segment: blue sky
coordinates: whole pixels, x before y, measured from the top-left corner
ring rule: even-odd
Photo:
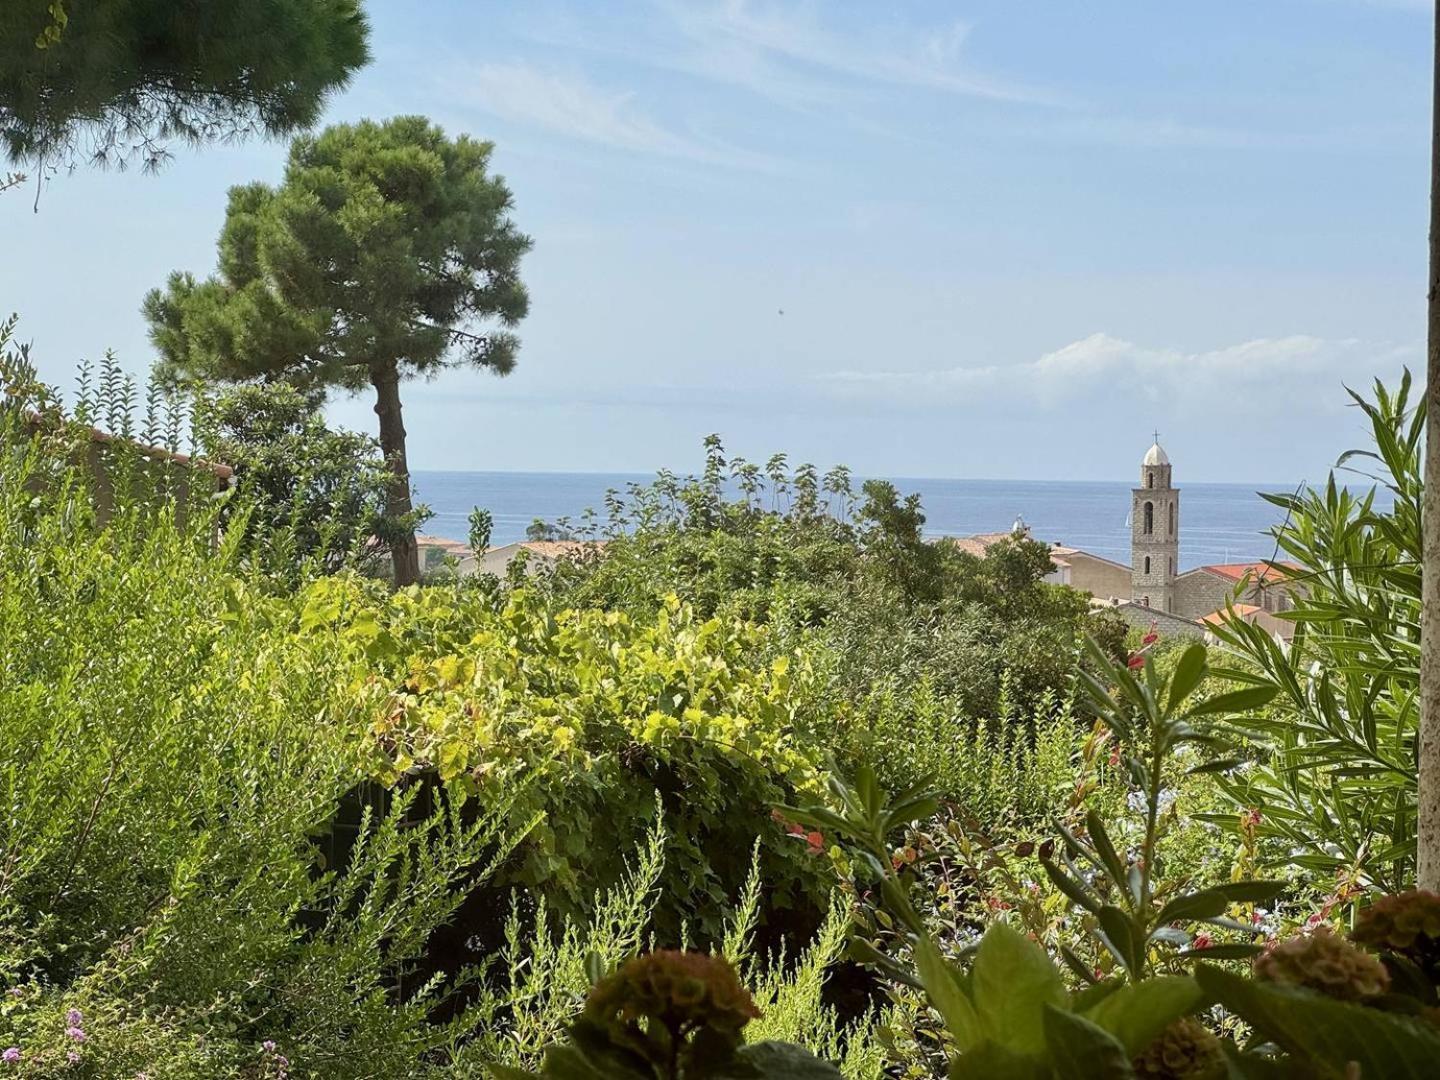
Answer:
[[[518,370],[506,380],[462,369],[404,391],[412,468],[627,471],[694,467],[703,435],[720,431],[734,453],[849,464],[860,474],[1055,479],[1129,478],[1157,426],[1183,480],[1313,480],[1362,433],[1341,387],[1423,365],[1430,25],[1427,4],[1400,0],[1250,0],[1201,4],[702,0],[570,1],[370,0],[375,61],[329,109],[330,121],[413,112],[496,143],[495,162],[515,192],[517,221],[536,241],[523,271],[533,293]],[[76,361],[113,348],[126,368],[143,373],[153,359],[138,303],[173,268],[209,273],[229,184],[280,178],[284,145],[255,143],[194,151],[182,148],[160,176],[80,170],[48,181],[32,214],[33,190],[0,196],[0,310],[15,310],[47,378],[66,384]],[[368,400],[333,403],[336,421],[370,429]]]

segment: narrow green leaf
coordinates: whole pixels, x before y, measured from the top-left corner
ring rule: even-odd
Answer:
[[[1187,699],[1201,683],[1206,675],[1207,663],[1207,647],[1197,642],[1188,646],[1182,654],[1171,677],[1166,702],[1167,713],[1173,713],[1177,707]]]
[[[1073,879],[1049,860],[1041,859],[1042,867],[1059,890],[1074,903],[1097,915],[1102,905],[1100,901],[1088,893],[1085,887]]]
[[[961,989],[949,965],[931,938],[923,933],[915,943],[915,956],[917,971],[928,998],[944,1020],[958,1051],[962,1052],[977,1045],[981,1039],[981,1023],[973,1005]]]
[[[1261,708],[1270,702],[1278,692],[1278,687],[1271,685],[1262,685],[1237,690],[1222,694],[1199,703],[1188,710],[1187,715],[1191,717],[1211,715],[1234,714],[1245,714]]]
[[[1118,958],[1132,975],[1136,974],[1139,966],[1137,944],[1134,939],[1131,923],[1127,915],[1120,909],[1111,905],[1104,905],[1098,914],[1100,925],[1114,952],[1118,953]]]
[[[1126,864],[1121,860],[1111,842],[1102,820],[1097,812],[1092,809],[1086,815],[1087,830],[1097,852],[1111,875],[1112,881],[1119,889],[1124,889],[1126,882]]]

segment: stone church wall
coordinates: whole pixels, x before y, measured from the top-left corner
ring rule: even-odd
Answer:
[[[1225,606],[1234,584],[1226,579],[1203,570],[1193,570],[1178,577],[1175,582],[1173,608],[1174,612],[1187,618],[1196,619]]]
[[[1202,626],[1187,619],[1157,610],[1135,603],[1126,603],[1096,610],[1113,611],[1132,627],[1144,631],[1153,629],[1163,637],[1187,637],[1202,638],[1205,632]]]

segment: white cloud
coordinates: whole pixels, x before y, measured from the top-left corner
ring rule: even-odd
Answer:
[[[811,0],[798,4],[754,3],[749,0],[721,0],[704,5],[674,0],[655,0],[680,33],[700,49],[694,67],[697,74],[721,78],[783,100],[803,91],[805,77],[821,73],[864,82],[927,88],[961,95],[1011,102],[1057,104],[1055,97],[1038,89],[984,75],[961,62],[961,49],[972,27],[959,19],[931,29],[894,25],[870,25],[864,34],[839,34],[822,23],[823,6]]]
[[[603,89],[581,76],[543,70],[526,63],[483,64],[452,81],[452,92],[464,102],[513,123],[539,128],[550,133],[625,150],[727,167],[771,171],[778,167],[773,159],[716,141],[683,134],[658,123],[638,107],[633,93]]]
[[[1179,412],[1205,412],[1221,404],[1273,411],[1294,407],[1300,398],[1320,404],[1344,404],[1343,383],[1363,389],[1373,376],[1391,377],[1404,363],[1416,368],[1424,357],[1418,345],[1323,339],[1305,335],[1255,339],[1206,351],[1146,347],[1103,333],[1096,333],[1029,361],[918,371],[837,371],[824,380],[837,393],[941,404],[967,403],[979,406],[1002,403],[1023,408],[1049,410],[1093,405],[1102,410],[1158,405]]]

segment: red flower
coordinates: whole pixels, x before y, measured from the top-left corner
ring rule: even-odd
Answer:
[[[1145,660],[1143,655],[1137,653],[1131,655],[1127,662],[1128,669],[1134,670],[1143,667]]]
[[[825,841],[822,833],[818,831],[812,831],[805,835],[810,852],[813,854],[817,854],[824,850]]]
[[[1213,939],[1209,934],[1202,932],[1196,934],[1191,945],[1191,950],[1201,950],[1210,948],[1213,943]]]
[[[1142,638],[1142,645],[1148,646],[1159,640],[1159,636],[1157,632],[1152,631]]]

